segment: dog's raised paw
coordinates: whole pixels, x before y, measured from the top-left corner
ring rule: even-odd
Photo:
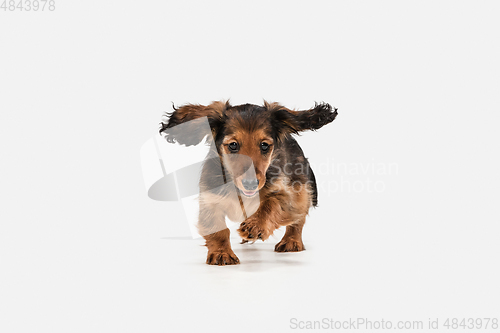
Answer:
[[[209,252],[207,256],[207,260],[206,263],[210,265],[220,265],[218,266],[232,265],[239,264],[240,262],[237,256],[233,253],[226,252],[222,251],[215,251],[213,252]]]
[[[248,219],[241,223],[240,227],[237,231],[242,239],[242,245],[243,241],[248,242],[248,241],[265,240],[270,236],[270,232],[263,228],[258,225],[254,219]]]
[[[299,252],[305,250],[305,248],[302,241],[292,240],[294,239],[283,239],[278,243],[276,244],[275,249],[276,252]]]

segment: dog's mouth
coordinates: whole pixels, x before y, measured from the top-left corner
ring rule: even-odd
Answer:
[[[239,189],[237,189],[241,192],[240,193],[246,197],[253,197],[260,191],[256,190],[250,191]]]

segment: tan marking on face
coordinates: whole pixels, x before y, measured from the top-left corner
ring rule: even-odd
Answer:
[[[229,155],[225,165],[233,176],[236,186],[245,192],[242,182],[243,179],[250,179],[256,177],[259,182],[257,190],[259,190],[265,185],[266,179],[266,173],[271,161],[274,145],[273,139],[262,129],[258,129],[250,132],[241,130],[237,131],[223,138],[222,147],[222,152]],[[235,141],[238,145],[239,149],[238,153],[232,153],[228,145]],[[261,148],[263,142],[270,144],[267,153],[263,154]],[[232,156],[237,154],[249,157],[236,158]],[[249,168],[253,164],[254,169]]]

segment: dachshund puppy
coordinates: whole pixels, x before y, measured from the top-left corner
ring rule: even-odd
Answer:
[[[238,264],[239,260],[232,250],[230,242],[230,232],[225,223],[226,216],[233,221],[241,222],[238,232],[244,242],[260,240],[265,241],[279,227],[286,226],[285,235],[275,247],[276,252],[295,252],[305,250],[302,240],[302,229],[310,207],[317,205],[317,188],[314,174],[298,143],[292,136],[306,130],[316,130],[333,121],[337,115],[337,109],[325,103],[317,104],[309,110],[299,111],[291,110],[277,103],[264,102],[263,106],[248,104],[233,106],[226,102],[214,102],[208,106],[188,104],[178,108],[168,114],[169,118],[167,123],[161,123],[160,132],[166,136],[167,141],[176,141],[182,144],[191,145],[200,143],[206,135],[196,129],[197,119],[208,119],[212,135],[208,135],[207,141],[213,143],[202,168],[200,184],[200,205],[198,229],[205,239],[208,252],[206,263],[212,265],[227,265]],[[192,123],[192,130],[175,131],[175,125]]]

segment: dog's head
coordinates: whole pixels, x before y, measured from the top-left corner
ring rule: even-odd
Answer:
[[[318,129],[334,120],[337,114],[337,109],[333,109],[328,103],[316,104],[314,108],[303,111],[296,111],[290,110],[276,103],[269,103],[265,102],[263,106],[248,104],[232,106],[227,102],[215,102],[207,106],[188,104],[174,110],[169,116],[168,122],[161,124],[160,133],[165,132],[167,141],[177,141],[182,144],[191,145],[200,143],[207,134],[199,130],[200,121],[206,119],[210,127],[212,135],[208,135],[207,141],[213,140],[218,153],[222,158],[225,168],[242,194],[248,197],[253,197],[266,183],[266,173],[276,152],[288,136],[307,130],[314,130]],[[175,131],[175,125],[184,124],[181,131]]]

